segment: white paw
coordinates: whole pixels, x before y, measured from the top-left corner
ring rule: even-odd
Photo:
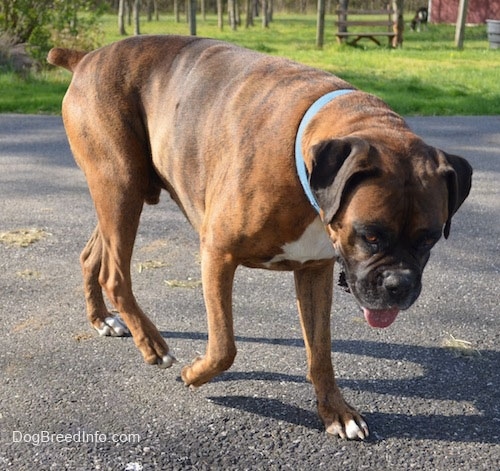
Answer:
[[[100,328],[96,328],[100,336],[107,336],[120,337],[129,334],[129,331],[124,322],[120,317],[116,316],[110,316],[105,319]]]
[[[332,423],[326,430],[326,431],[328,434],[336,436],[337,435],[342,437],[344,434],[342,426],[338,423]]]
[[[362,440],[368,437],[369,434],[367,425],[361,418],[359,421],[359,426],[354,420],[350,420],[347,424],[345,429],[346,433],[348,439],[354,439],[358,438]]]
[[[173,364],[177,362],[176,358],[170,354],[167,354],[160,359],[158,359],[157,366],[163,369],[170,368]]]
[[[337,435],[342,438],[353,439],[359,439],[363,440],[369,436],[369,431],[366,423],[361,418],[358,423],[351,419],[346,425],[344,429],[340,423],[334,423],[329,426],[326,431],[332,435]]]

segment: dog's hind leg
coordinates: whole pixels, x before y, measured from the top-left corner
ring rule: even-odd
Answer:
[[[91,177],[89,182],[98,214],[100,236],[102,245],[102,253],[101,268],[99,274],[99,282],[107,296],[118,311],[132,335],[137,346],[147,363],[167,367],[171,366],[175,359],[169,353],[169,348],[155,326],[140,308],[133,294],[130,269],[132,253],[145,195],[141,188],[140,176],[144,174],[137,168],[123,182],[118,175],[110,181],[102,181],[101,176],[95,180]],[[132,175],[138,176],[137,181],[132,184],[130,179]]]
[[[99,230],[99,226],[97,226],[82,253],[80,259],[83,274],[84,286],[88,320],[101,336],[123,336],[129,332],[122,320],[117,316],[112,315],[107,308],[103,297],[102,288],[99,282],[99,275],[101,267],[102,253],[102,243]]]
[[[146,136],[139,126],[133,129],[127,124],[110,116],[89,122],[83,114],[74,119],[74,115],[65,115],[65,124],[75,159],[85,174],[98,218],[98,227],[91,238],[81,256],[89,319],[94,327],[106,333],[107,325],[116,334],[122,329],[115,318],[109,318],[99,285],[120,315],[147,363],[167,367],[171,366],[175,360],[169,353],[169,347],[155,326],[140,308],[133,294],[130,267],[134,243],[144,202],[157,203],[160,190],[159,182],[152,168]]]
[[[136,185],[130,185],[130,181],[126,177],[127,185],[123,185],[119,176],[108,181],[101,176],[88,178],[91,191],[98,215],[99,225],[99,237],[102,248],[101,266],[99,273],[99,283],[103,288],[108,298],[118,311],[132,335],[137,346],[147,363],[167,367],[171,366],[175,359],[169,353],[169,348],[154,325],[141,309],[133,295],[130,268],[132,252],[144,200],[140,179]]]
[[[325,426],[328,433],[346,438],[364,438],[368,436],[368,429],[362,417],[350,406],[346,403],[335,381],[331,355],[331,335],[330,318],[333,284],[333,264],[329,264],[323,267],[298,270],[294,271],[298,305],[305,344],[309,369],[308,376],[314,386],[318,403],[318,412]]]

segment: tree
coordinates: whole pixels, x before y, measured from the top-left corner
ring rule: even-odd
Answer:
[[[217,0],[217,7],[218,27],[221,32],[223,29],[223,0]]]
[[[316,45],[318,48],[322,48],[324,43],[324,37],[325,15],[325,0],[318,0],[317,13],[317,26],[316,41]]]
[[[123,36],[127,34],[126,32],[125,25],[125,21],[126,3],[125,5],[126,0],[119,0],[118,11],[118,24],[119,34]]]
[[[238,4],[237,0],[228,0],[228,3],[229,23],[232,30],[235,31],[237,30],[238,20]]]
[[[98,20],[103,11],[101,2],[97,0],[3,0],[1,4],[0,29],[12,39],[14,43],[27,43],[27,50],[32,57],[44,63],[48,51],[53,45],[88,50],[93,49],[101,44],[103,34],[98,24]]]
[[[262,0],[262,25],[265,29],[266,28],[268,27],[271,20],[272,4],[272,0]]]
[[[339,0],[339,10],[346,12],[348,9],[349,0]],[[347,27],[345,23],[341,24],[340,24],[338,28],[339,32],[347,32]],[[340,21],[347,21],[347,16],[346,14],[342,14],[339,18]]]
[[[136,35],[140,35],[140,11],[141,1],[139,0],[134,0],[133,7],[134,28],[134,34]]]
[[[246,0],[245,6],[246,14],[246,20],[245,27],[247,28],[251,26],[254,26],[254,11],[255,9],[253,0]]]
[[[147,0],[147,18],[148,22],[152,21],[153,17],[154,17],[156,21],[159,21],[159,17],[158,2],[157,0]]]
[[[402,47],[403,43],[404,20],[403,17],[404,4],[404,0],[393,0],[392,5],[394,12],[394,28],[396,35],[394,36],[392,46],[395,47]]]
[[[195,36],[196,36],[197,32],[196,31],[196,15],[197,1],[195,0],[188,0],[188,16],[190,35]]]
[[[26,0],[4,0],[1,5],[3,13],[2,30],[11,37],[15,43],[29,43],[30,39],[36,30],[45,25],[50,21],[52,12],[53,0],[43,0],[38,2]],[[0,14],[0,21],[2,17]]]

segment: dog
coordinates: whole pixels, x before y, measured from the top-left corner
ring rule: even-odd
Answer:
[[[308,377],[316,392],[319,415],[328,433],[350,439],[366,439],[369,428],[360,414],[344,400],[335,379],[331,358],[330,315],[332,300],[334,262],[338,260],[344,269],[346,281],[372,327],[389,327],[400,310],[409,308],[420,294],[422,273],[431,249],[441,236],[449,237],[451,219],[470,191],[472,170],[466,160],[426,145],[382,100],[359,90],[334,75],[281,58],[275,58],[216,40],[179,36],[144,36],[129,38],[88,53],[54,47],[49,53],[48,61],[74,72],[62,106],[63,121],[74,158],[85,174],[99,221],[81,256],[88,321],[102,335],[123,335],[129,330],[146,363],[169,367],[176,361],[164,339],[139,306],[132,292],[130,266],[133,247],[143,205],[157,203],[162,189],[167,191],[199,234],[203,292],[208,320],[208,341],[205,355],[182,369],[181,376],[187,386],[199,387],[231,366],[236,354],[232,307],[232,280],[238,266],[293,271],[308,364]],[[121,316],[112,316],[104,304],[104,292]]]
[[[420,7],[417,11],[414,17],[411,22],[410,26],[412,31],[416,31],[420,32],[421,31],[421,27],[427,27],[428,21],[428,8],[426,7]]]

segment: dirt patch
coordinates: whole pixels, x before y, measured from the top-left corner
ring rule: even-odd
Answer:
[[[16,272],[16,276],[28,280],[38,280],[42,278],[42,273],[36,270],[27,269],[20,271]]]
[[[89,332],[80,332],[82,333],[77,333],[73,335],[73,340],[77,342],[82,342],[93,339],[95,336],[93,333]]]
[[[47,323],[35,317],[31,317],[27,319],[18,323],[12,327],[11,332],[14,333],[19,333],[26,330],[34,331],[39,330]]]
[[[137,269],[139,273],[141,273],[145,270],[156,269],[166,267],[168,266],[168,264],[162,261],[158,260],[146,260],[148,261],[141,262],[137,264]]]
[[[479,356],[480,354],[479,350],[476,349],[471,342],[461,339],[456,338],[451,334],[446,334],[449,336],[443,340],[443,347],[451,351],[458,356]]]
[[[27,247],[45,238],[51,234],[41,229],[33,228],[35,229],[18,229],[0,233],[0,242],[8,246],[23,247]]]
[[[181,280],[175,279],[169,280],[165,280],[165,282],[169,287],[176,288],[187,288],[191,289],[196,288],[202,285],[202,281],[198,279],[193,279],[189,278],[186,280]]]

